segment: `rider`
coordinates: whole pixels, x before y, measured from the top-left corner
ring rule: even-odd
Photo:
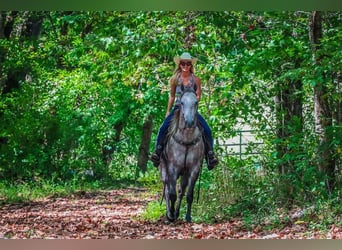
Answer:
[[[175,110],[179,108],[180,104],[180,97],[183,92],[184,88],[192,88],[196,93],[199,102],[201,95],[201,82],[199,78],[194,75],[194,70],[193,65],[197,62],[197,58],[192,57],[188,52],[184,52],[179,56],[174,56],[174,61],[177,66],[175,70],[174,75],[169,79],[170,87],[170,94],[166,113],[166,117],[164,121],[159,130],[157,139],[155,152],[151,155],[151,160],[156,168],[160,163],[160,158],[165,142],[165,138],[171,121],[174,114]],[[205,151],[205,157],[207,164],[209,170],[213,169],[218,163],[218,160],[215,155],[213,151],[213,142],[212,133],[210,128],[204,118],[197,112],[199,122],[202,128],[204,133]],[[173,105],[176,100],[175,106]],[[173,106],[172,112],[170,111]]]

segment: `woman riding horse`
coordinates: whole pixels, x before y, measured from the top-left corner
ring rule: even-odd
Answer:
[[[198,59],[191,56],[188,52],[184,52],[179,56],[174,56],[174,61],[177,66],[175,70],[174,75],[169,79],[170,85],[170,94],[167,108],[166,117],[164,121],[159,130],[157,139],[155,152],[151,155],[151,161],[153,162],[154,166],[158,167],[160,163],[160,157],[162,153],[165,143],[166,136],[169,126],[174,114],[175,110],[179,109],[180,103],[180,98],[185,88],[190,88],[194,90],[199,102],[201,95],[201,82],[199,78],[194,75],[194,65]],[[204,118],[197,112],[199,122],[204,134],[205,148],[205,157],[207,164],[209,170],[213,169],[218,163],[218,160],[215,155],[213,149],[213,142],[212,133],[210,128]],[[176,102],[171,112],[170,111],[175,101]]]
[[[186,195],[187,206],[185,218],[187,222],[192,222],[191,214],[195,184],[199,177],[201,171],[205,153],[204,152],[205,146],[202,133],[198,123],[198,100],[195,91],[190,88],[186,88],[180,98],[181,106],[175,112],[169,128],[169,135],[163,153],[165,157],[161,157],[160,166],[161,177],[163,184],[163,193],[165,198],[166,208],[166,217],[169,222],[173,222],[179,218],[181,205],[184,196]],[[177,190],[177,181],[179,185]]]

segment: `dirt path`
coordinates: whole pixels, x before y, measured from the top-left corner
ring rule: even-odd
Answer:
[[[297,238],[342,238],[342,229],[332,226],[329,232],[325,233],[308,231],[305,225],[291,225],[279,231],[264,232],[257,229],[250,231],[243,230],[241,221],[233,221],[215,224],[203,224],[179,222],[167,225],[163,220],[153,223],[139,220],[139,216],[148,202],[158,198],[148,194],[144,189],[128,189],[88,193],[82,192],[78,194],[64,198],[51,198],[31,203],[0,206],[0,239],[25,239],[29,238],[50,239],[130,239],[189,239],[194,238],[198,239],[207,238],[219,239],[236,238],[290,239]]]

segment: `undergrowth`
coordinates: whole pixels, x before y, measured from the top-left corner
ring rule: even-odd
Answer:
[[[25,181],[17,181],[13,182],[4,180],[0,181],[0,204],[9,203],[15,203],[28,202],[49,197],[64,197],[81,191],[90,192],[95,192],[101,190],[117,189],[131,187],[141,187],[144,185],[138,180],[132,180],[128,179],[118,180],[107,178],[109,179],[95,180],[88,180],[76,179],[65,181],[48,180],[40,179],[37,181],[23,182]]]
[[[201,179],[196,183],[192,213],[193,222],[198,223],[206,223],[210,224],[224,222],[234,221],[238,220],[242,222],[245,229],[250,230],[257,228],[265,230],[278,229],[282,229],[287,226],[294,225],[305,225],[309,228],[326,231],[332,224],[342,227],[342,211],[341,192],[337,189],[334,193],[327,197],[323,191],[313,190],[314,193],[307,195],[311,199],[307,199],[296,193],[295,199],[290,202],[279,187],[275,177],[272,173],[268,173],[261,175],[257,175],[253,164],[247,165],[243,165],[238,161],[229,164],[232,168],[221,166],[213,171],[209,171],[205,168],[203,168]],[[150,221],[156,221],[164,216],[166,212],[165,200],[160,206],[160,200],[149,202],[142,214],[142,219]],[[186,212],[186,200],[183,200],[179,220],[183,220]],[[162,195],[162,189],[161,182],[156,181],[159,184],[150,186],[153,192],[159,191]]]
[[[233,169],[223,168],[222,166],[212,171],[203,168],[201,179],[196,183],[192,213],[193,222],[210,224],[240,220],[247,231],[257,227],[267,230],[275,228],[281,229],[288,225],[295,225],[304,224],[313,229],[323,230],[334,224],[342,228],[342,212],[341,191],[337,190],[327,198],[323,195],[309,200],[295,200],[291,207],[277,196],[279,191],[276,184],[270,176],[256,176],[250,166],[240,166]],[[157,195],[157,199],[148,203],[138,219],[155,222],[164,217],[166,212],[165,201],[161,201],[162,197],[162,184],[160,180],[159,172],[155,169],[151,169],[145,173],[140,175],[134,180],[115,180],[111,179],[101,180],[84,180],[74,179],[66,182],[51,180],[43,180],[27,182],[18,182],[0,181],[0,204],[9,203],[27,202],[52,196],[56,197],[67,196],[76,192],[83,191],[91,192],[101,190],[140,186],[146,188],[148,193]],[[186,209],[186,200],[184,199],[180,213],[180,220],[184,220]]]

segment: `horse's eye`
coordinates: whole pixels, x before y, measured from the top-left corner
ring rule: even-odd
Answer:
[[[181,103],[182,107],[184,104],[182,101]]]

